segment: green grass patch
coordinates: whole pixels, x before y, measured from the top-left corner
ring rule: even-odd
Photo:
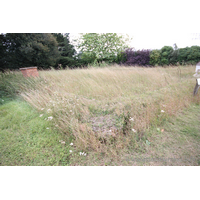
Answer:
[[[63,134],[59,133],[59,132],[54,125],[53,121],[48,121],[44,119],[48,117],[48,115],[44,113],[42,117],[40,117],[41,114],[25,102],[19,100],[7,101],[5,99],[4,103],[0,107],[0,114],[1,118],[0,123],[0,165],[7,166],[16,166],[21,165],[30,166],[40,165],[38,166],[61,165],[70,165],[70,158],[73,154],[68,151],[74,149],[69,145],[71,141]],[[62,142],[59,141],[65,141],[65,144]]]

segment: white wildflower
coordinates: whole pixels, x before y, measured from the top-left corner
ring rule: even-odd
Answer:
[[[3,98],[2,101],[4,101]]]
[[[47,112],[50,113],[51,111],[51,109],[48,109]]]
[[[130,119],[130,121],[134,121],[134,119],[130,117],[129,121]]]
[[[44,108],[41,108],[41,110],[44,110]]]
[[[72,112],[72,110],[69,111]]]
[[[71,146],[73,146],[73,143],[70,143]]]
[[[133,132],[138,132],[134,129],[132,129]]]
[[[85,152],[81,152],[78,154],[86,156],[87,154]]]
[[[49,118],[48,116],[48,121],[53,119],[53,117],[51,115]]]
[[[48,127],[45,129],[50,129]]]
[[[72,150],[69,150],[70,153],[72,153]]]
[[[160,111],[163,113],[166,111],[162,110]]]
[[[42,117],[44,115],[42,114],[41,113],[39,117]]]

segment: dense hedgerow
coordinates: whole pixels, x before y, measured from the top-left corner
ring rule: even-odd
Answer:
[[[150,54],[150,60],[149,64],[153,66],[158,66],[160,63],[161,54],[161,50],[152,50]]]
[[[126,65],[135,65],[144,66],[149,65],[150,57],[150,50],[141,50],[135,51],[131,48],[132,49],[128,49],[125,51],[126,57],[126,61],[123,63]]]
[[[119,57],[118,63],[121,63],[126,65],[151,66],[156,66],[177,65],[179,64],[184,65],[189,64],[194,65],[200,61],[200,46],[196,46],[181,48],[179,50],[175,43],[174,48],[170,46],[164,46],[162,49],[158,50],[140,50],[136,51],[131,48],[121,53]]]
[[[195,64],[200,61],[200,46],[193,46],[191,47],[181,48],[180,47],[178,56],[177,60],[179,63],[183,65],[188,64]]]

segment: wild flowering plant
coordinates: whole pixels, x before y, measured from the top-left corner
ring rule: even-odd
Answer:
[[[48,117],[47,121],[48,120],[49,121],[53,119],[53,117],[52,116]]]
[[[84,156],[88,155],[84,152],[80,152],[79,154]]]

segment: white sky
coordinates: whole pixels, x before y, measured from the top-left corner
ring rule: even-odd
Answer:
[[[131,39],[130,47],[132,47],[136,49],[136,50],[149,49],[160,49],[165,46],[172,46],[176,43],[179,49],[180,48],[189,47],[195,45],[196,45],[200,46],[200,32],[198,33],[193,33],[173,32],[165,32],[159,33],[161,32],[155,33],[157,32],[148,33],[144,32],[146,33],[127,33],[132,40]],[[79,36],[79,34],[77,33],[71,33],[70,35],[70,39],[77,39]]]
[[[12,0],[12,7],[10,7],[10,1],[2,1],[2,8],[9,7],[11,15],[7,16],[7,9],[2,9],[0,16],[2,19],[0,29],[0,33],[13,33],[17,32],[26,33],[71,33],[71,35],[77,35],[77,33],[97,33],[101,32],[114,33],[128,33],[133,39],[130,46],[136,49],[159,49],[166,45],[171,47],[175,42],[179,48],[195,45],[200,46],[200,36],[196,40],[194,33],[200,33],[199,18],[200,20],[199,0],[150,0],[115,1],[101,0],[96,4],[92,4],[90,0],[80,1],[82,0],[76,0],[69,2],[65,5],[57,3],[50,3],[47,10],[46,7],[46,1],[35,0],[30,9],[28,5],[17,9],[16,7],[22,0],[16,1]],[[37,14],[33,13],[37,9]],[[53,11],[52,14],[50,7]]]

